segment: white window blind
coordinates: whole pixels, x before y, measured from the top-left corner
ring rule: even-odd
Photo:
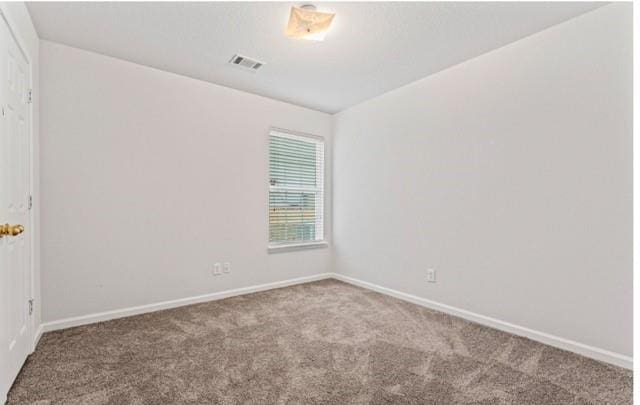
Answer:
[[[269,149],[270,178],[269,191],[269,245],[278,245],[295,244],[318,241],[323,241],[324,169],[324,141],[318,138],[296,135],[272,130],[270,134]]]

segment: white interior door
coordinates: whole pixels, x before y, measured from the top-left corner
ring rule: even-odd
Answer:
[[[28,96],[30,85],[30,74],[28,64],[4,20],[0,17],[0,67],[1,79],[0,94],[2,109],[0,128],[0,235],[0,262],[1,334],[0,367],[1,371],[0,392],[0,401],[4,397],[27,357],[31,348],[30,308],[31,284],[31,262],[30,242],[31,238],[30,207],[30,112]]]

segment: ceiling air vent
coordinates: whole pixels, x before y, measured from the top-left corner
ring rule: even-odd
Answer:
[[[265,63],[237,54],[230,59],[229,63],[249,71],[256,71],[260,69]]]

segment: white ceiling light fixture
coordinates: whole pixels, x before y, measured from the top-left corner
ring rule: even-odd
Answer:
[[[305,5],[298,7],[292,6],[286,31],[286,35],[293,38],[320,41],[324,40],[325,36],[329,29],[335,14],[336,13],[317,12],[315,6],[311,5]]]

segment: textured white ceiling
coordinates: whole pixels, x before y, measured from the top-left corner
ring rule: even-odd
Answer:
[[[290,6],[299,3],[251,2],[196,3],[64,2],[27,3],[37,30],[42,38],[187,76],[331,113],[335,112],[529,35],[605,4],[589,2],[522,2],[450,3],[438,2],[318,3],[318,10],[338,13],[324,43],[290,39],[284,33]],[[266,66],[255,74],[229,66],[227,62],[235,52],[266,62]]]

